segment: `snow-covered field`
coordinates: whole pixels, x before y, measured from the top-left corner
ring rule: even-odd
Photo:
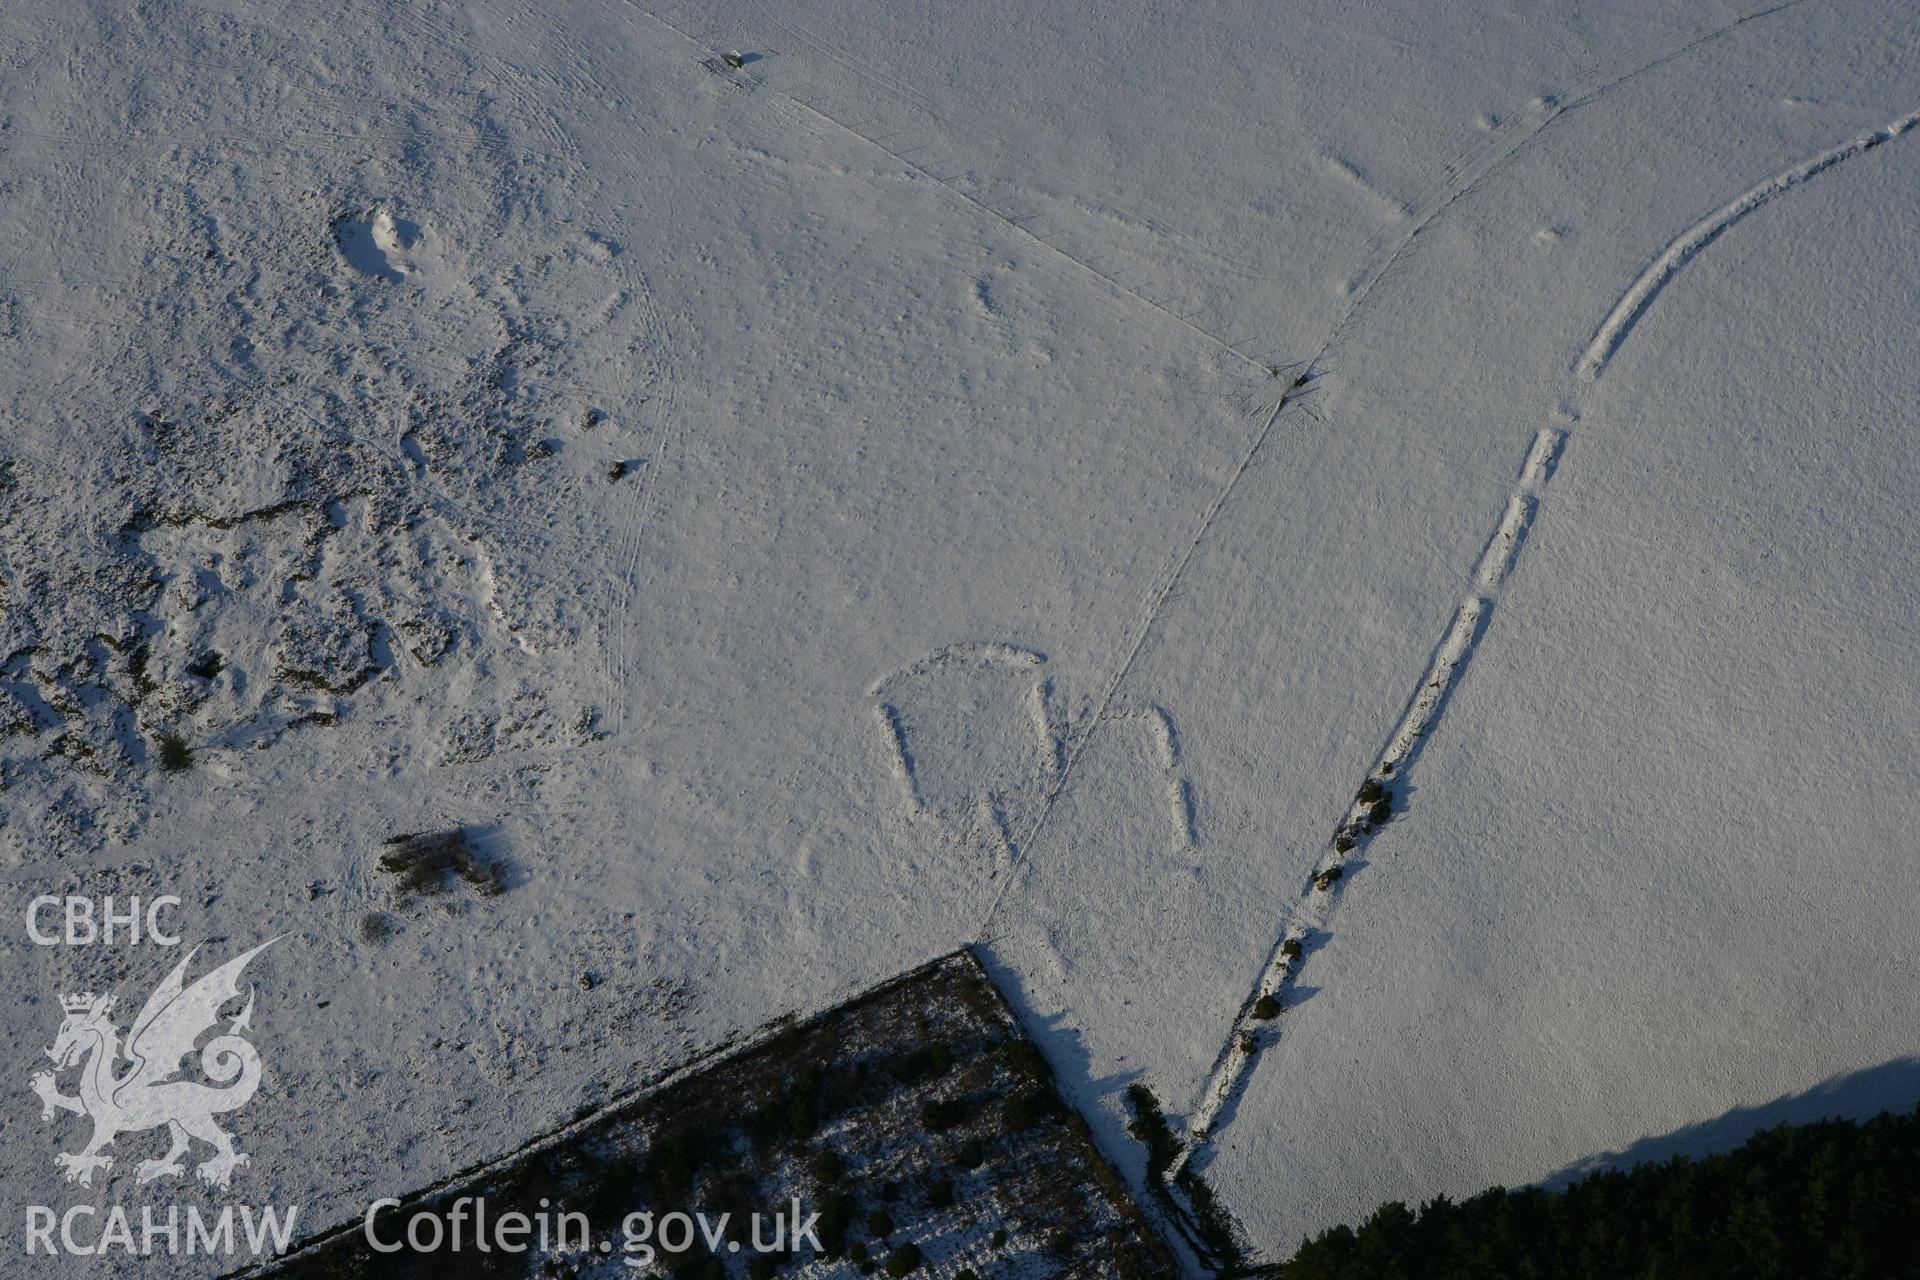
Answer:
[[[34,1205],[154,1200],[132,1172],[163,1140],[129,1133],[91,1190],[58,1179],[85,1121],[43,1123],[28,1084],[74,990],[114,991],[126,1018],[179,957],[155,947],[35,947],[24,914],[36,894],[172,894],[198,969],[285,933],[249,970],[265,1084],[231,1126],[251,1156],[231,1195],[297,1205],[313,1230],[504,1149],[724,1039],[974,943],[1123,1166],[1140,1175],[1119,1095],[1135,1079],[1212,1134],[1191,1153],[1267,1256],[1379,1202],[1545,1179],[1596,1160],[1735,1142],[1760,1123],[1920,1100],[1915,773],[1920,274],[1920,17],[1901,3],[1167,6],[575,3],[12,5],[0,26],[0,861],[15,1103],[0,1109],[0,1232]],[[466,825],[505,891],[409,896],[377,863],[388,835]],[[1357,786],[1387,760],[1397,813],[1317,892]],[[1248,1058],[1231,1049],[1249,993],[1279,984],[1287,1007]],[[1304,960],[1270,968],[1281,938],[1306,933]],[[159,768],[168,734],[192,749],[191,769]]]

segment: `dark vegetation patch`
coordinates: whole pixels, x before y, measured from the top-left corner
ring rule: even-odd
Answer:
[[[464,827],[440,832],[404,833],[388,838],[377,864],[381,870],[396,878],[402,892],[424,896],[441,893],[459,882],[470,886],[484,894],[496,895],[507,887],[503,866],[480,855]]]
[[[1127,1089],[1126,1100],[1132,1116],[1128,1130],[1147,1150],[1148,1188],[1189,1235],[1190,1242],[1218,1275],[1235,1275],[1243,1271],[1245,1252],[1230,1214],[1218,1201],[1206,1179],[1185,1164],[1169,1179],[1178,1199],[1168,1190],[1168,1173],[1180,1156],[1180,1145],[1157,1098],[1145,1084],[1135,1083]]]
[[[359,923],[358,932],[362,941],[374,944],[383,943],[399,931],[399,923],[387,913],[375,911],[364,914]]]
[[[1864,1124],[1834,1120],[1761,1132],[1733,1152],[1698,1160],[1676,1157],[1667,1162],[1593,1174],[1561,1192],[1496,1188],[1459,1203],[1438,1197],[1414,1211],[1398,1201],[1381,1206],[1359,1228],[1336,1227],[1303,1244],[1298,1254],[1273,1272],[1283,1280],[1500,1280],[1547,1276],[1559,1280],[1639,1280],[1643,1277],[1738,1277],[1742,1280],[1832,1280],[1920,1276],[1920,1109],[1907,1114],[1885,1113]]]
[[[810,1243],[780,1255],[754,1252],[748,1223],[800,1199],[805,1213],[817,1212],[821,1249],[850,1274],[1170,1279],[1179,1273],[1115,1171],[1098,1154],[1084,1121],[1061,1099],[1046,1063],[971,955],[962,952],[907,974],[826,1014],[774,1028],[750,1045],[644,1095],[621,1100],[487,1169],[413,1197],[391,1215],[383,1238],[401,1239],[406,1222],[421,1211],[444,1215],[458,1196],[486,1196],[489,1215],[536,1212],[541,1201],[587,1214],[594,1237],[588,1253],[374,1254],[355,1220],[268,1271],[285,1280],[489,1280],[493,1277],[784,1277],[817,1262]],[[734,1215],[715,1252],[696,1236],[690,1248],[639,1270],[623,1266],[621,1226],[628,1214],[677,1211]]]
[[[193,764],[192,748],[180,734],[172,732],[160,734],[156,741],[156,758],[161,769],[168,773],[179,773],[191,768]]]
[[[456,614],[441,588],[443,567],[473,543],[508,567],[520,564],[494,536],[496,521],[469,513],[548,503],[555,492],[551,467],[523,465],[555,453],[553,433],[574,392],[551,372],[571,330],[560,311],[514,317],[484,355],[423,376],[390,360],[390,333],[352,292],[323,287],[261,320],[259,352],[306,354],[340,373],[378,365],[382,375],[291,391],[288,380],[237,367],[190,376],[161,402],[129,403],[94,423],[106,453],[77,470],[72,455],[0,460],[0,609],[9,635],[1,666],[32,653],[35,660],[6,679],[31,681],[34,701],[54,706],[93,739],[93,751],[45,755],[39,742],[0,742],[0,779],[34,820],[10,823],[0,835],[6,853],[58,859],[130,839],[152,808],[148,767],[160,763],[141,726],[178,724],[191,712],[201,740],[266,749],[284,739],[283,704],[354,695],[391,665],[384,646],[367,643],[425,612],[429,642],[409,645],[425,666],[445,652],[433,633],[457,628],[477,656],[521,626],[572,635],[572,621],[552,618],[528,571],[502,573],[490,607]],[[247,287],[248,268],[211,249],[213,260],[194,252],[191,272],[225,277],[207,298]],[[369,413],[400,425],[404,466],[365,432]],[[213,636],[250,636],[273,645],[272,662],[254,665],[249,642],[223,655],[208,647]],[[332,270],[333,246],[290,249],[316,271]],[[113,502],[97,510],[81,498],[110,477]],[[267,490],[250,471],[227,465],[234,457],[266,461]],[[337,536],[351,524],[368,536],[370,553]],[[239,662],[247,678],[209,685]],[[125,385],[107,399],[147,394]]]

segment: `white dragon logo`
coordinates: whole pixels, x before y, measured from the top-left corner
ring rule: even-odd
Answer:
[[[200,1066],[214,1086],[176,1078],[200,1036],[220,1020],[220,1009],[239,997],[238,978],[247,963],[279,938],[237,956],[186,987],[185,972],[198,947],[190,951],[152,993],[127,1033],[125,1044],[109,1014],[115,998],[90,992],[60,997],[66,1017],[48,1054],[60,1072],[86,1061],[75,1097],[59,1093],[53,1071],[36,1072],[31,1083],[43,1103],[42,1120],[53,1121],[57,1110],[86,1115],[94,1121],[92,1136],[80,1153],[60,1153],[55,1160],[67,1181],[91,1186],[94,1171],[112,1166],[113,1157],[101,1153],[121,1134],[167,1125],[173,1143],[163,1158],[139,1162],[137,1182],[182,1174],[193,1137],[213,1147],[216,1154],[197,1166],[197,1176],[210,1185],[226,1188],[236,1167],[250,1162],[215,1123],[214,1116],[240,1109],[255,1095],[262,1074],[258,1052],[240,1033],[250,1029],[254,998],[249,988],[246,1005],[224,1033],[208,1041],[200,1053]],[[122,1057],[130,1064],[123,1073],[115,1074]]]

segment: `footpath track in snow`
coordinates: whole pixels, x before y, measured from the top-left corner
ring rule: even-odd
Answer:
[[[1371,817],[1372,806],[1408,776],[1444,711],[1492,617],[1497,589],[1511,573],[1567,438],[1565,431],[1543,427],[1532,442],[1501,519],[1472,574],[1469,593],[1460,604],[1384,750],[1368,771],[1367,782],[1343,818],[1236,1018],[1211,1074],[1189,1109],[1188,1133],[1193,1142],[1204,1142],[1232,1117],[1232,1103],[1244,1086],[1276,1019],[1297,979],[1314,938],[1326,932],[1351,872],[1364,866],[1363,853],[1386,819]],[[1194,1149],[1191,1143],[1173,1169],[1176,1173]]]
[[[1774,199],[1847,160],[1899,138],[1920,125],[1920,111],[1908,113],[1885,126],[1865,132],[1766,179],[1691,226],[1666,246],[1629,286],[1595,332],[1576,369],[1586,379],[1596,379],[1641,318],[1671,280],[1701,252],[1746,217]]]
[[[1388,744],[1368,772],[1366,785],[1337,827],[1328,853],[1322,858],[1240,1010],[1210,1076],[1190,1107],[1186,1146],[1169,1171],[1170,1179],[1229,1124],[1261,1051],[1271,1041],[1316,940],[1324,938],[1354,872],[1366,866],[1363,855],[1382,824],[1368,815],[1372,795],[1404,782],[1444,712],[1492,619],[1499,587],[1510,577],[1568,441],[1567,431],[1543,427],[1536,435],[1499,523],[1470,575],[1470,591],[1455,613]],[[1751,187],[1675,237],[1625,289],[1572,369],[1581,382],[1594,383],[1665,286],[1702,251],[1760,207],[1846,160],[1901,137],[1920,126],[1920,110],[1834,146]]]

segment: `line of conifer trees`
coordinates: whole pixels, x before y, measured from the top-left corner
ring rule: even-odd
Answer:
[[[1340,1226],[1304,1243],[1295,1258],[1274,1270],[1281,1280],[1829,1280],[1893,1280],[1920,1276],[1920,1108],[1909,1114],[1883,1114],[1864,1124],[1836,1120],[1763,1131],[1735,1151],[1698,1160],[1684,1158],[1591,1175],[1562,1191],[1494,1189],[1459,1203],[1437,1198],[1414,1211],[1397,1202],[1382,1206],[1357,1229]]]

